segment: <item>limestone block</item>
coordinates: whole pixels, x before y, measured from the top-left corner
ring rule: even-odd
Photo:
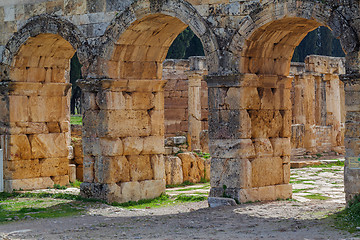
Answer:
[[[54,184],[59,184],[57,185],[64,186],[69,185],[69,176],[67,175],[63,176],[55,176],[50,178],[53,180]]]
[[[68,121],[61,121],[60,123],[59,121],[61,132],[70,132],[71,127],[70,126],[70,122]],[[80,133],[81,135],[81,132]]]
[[[210,208],[218,207],[229,206],[235,206],[237,205],[235,200],[231,198],[215,197],[209,197],[208,199],[208,203]]]
[[[122,140],[118,138],[114,139],[104,138],[100,138],[99,140],[102,153],[103,156],[118,156],[123,155],[124,151],[123,150],[123,144]],[[129,151],[129,146],[128,149]],[[129,155],[131,155],[130,153]]]
[[[163,154],[165,153],[164,144],[164,137],[162,136],[150,136],[144,138],[144,146],[142,152],[142,154]]]
[[[102,154],[102,150],[100,144],[100,139],[96,137],[83,137],[82,140],[82,150],[84,155],[101,156]]]
[[[289,184],[290,180],[290,173],[291,175],[290,170],[291,164],[289,163],[284,163],[283,166],[283,183],[288,184]]]
[[[260,187],[278,184],[281,184],[283,181],[283,166],[282,159],[279,157],[268,157],[264,158],[257,158],[251,161],[252,179],[252,187]]]
[[[142,196],[141,190],[140,183],[135,181],[136,182],[124,182],[120,184],[121,192],[121,198],[123,202],[132,201],[138,201]]]
[[[178,156],[180,158],[182,162],[183,176],[183,181],[188,181],[193,182],[195,183],[200,181],[200,176],[197,165],[197,159],[195,155],[192,153],[189,152],[185,153],[179,153]]]
[[[166,180],[166,184],[169,185],[175,185],[180,184],[184,182],[183,177],[182,161],[181,160],[179,157],[171,156],[166,156],[165,159],[165,164]]]
[[[40,177],[36,178],[19,179],[9,180],[4,180],[4,190],[7,192],[12,192],[13,190],[17,190],[21,189],[26,190],[41,189],[52,188],[54,184],[54,183],[50,177],[45,177],[39,178]]]
[[[29,101],[27,97],[28,96],[9,96],[9,103],[10,117],[10,121],[13,122],[28,122],[29,120],[30,115],[29,108],[30,110]]]
[[[278,137],[283,128],[283,122],[282,117],[279,111],[269,110],[250,110],[249,113],[251,120],[252,134],[252,138],[261,138],[274,137]]]
[[[47,97],[41,96],[32,96],[29,98],[29,102],[30,116],[33,122],[51,122],[69,120],[69,113],[66,109],[67,101],[66,97],[62,97],[54,96],[56,97],[45,96]]]
[[[266,157],[273,156],[273,147],[269,139],[267,138],[258,138],[254,139],[254,145],[256,153],[256,157]]]
[[[210,181],[211,177],[210,172],[211,174],[211,159],[205,159],[204,162],[205,167],[204,172],[205,176],[204,176],[206,181]]]
[[[164,126],[164,110],[154,110],[150,112],[151,117],[150,121],[151,127],[151,135],[154,136],[164,136],[165,129]]]
[[[275,100],[273,91],[276,91],[269,88],[258,88],[258,91],[261,98],[261,109],[275,109]]]
[[[95,182],[94,181],[95,177],[95,173],[94,164],[95,161],[93,156],[84,156],[83,171],[83,181],[89,183]]]
[[[263,201],[267,201],[276,200],[276,190],[275,186],[268,186],[264,187],[259,187],[258,190],[258,198],[257,200]]]
[[[165,163],[164,156],[162,155],[154,155],[152,156],[151,157],[151,164],[154,174],[154,180],[164,180],[166,176],[165,175]]]
[[[230,159],[218,158],[212,157],[211,162],[211,177],[210,181],[211,183],[211,187],[223,188],[224,184],[227,188],[249,188],[251,185],[251,172],[252,174],[251,166],[252,168],[250,161],[247,159],[239,159],[241,158]]]
[[[251,139],[210,139],[210,143],[209,146],[210,150],[210,154],[212,157],[225,158],[254,158],[256,154],[254,144],[253,144]]]
[[[32,154],[32,158],[56,158],[67,157],[68,155],[68,147],[67,149],[65,134],[63,133],[48,133],[50,134],[45,134],[31,135],[30,138],[30,142],[32,149],[31,148]]]
[[[250,188],[248,189],[240,189],[239,192],[239,202],[241,203],[254,202],[259,200],[259,197],[258,188]]]
[[[38,158],[33,160],[26,160],[8,161],[4,161],[4,179],[18,179],[33,178],[40,177],[40,167]]]
[[[152,199],[158,197],[163,193],[165,192],[166,188],[166,183],[164,179],[162,180],[148,180],[140,182],[140,186],[141,198],[144,199]]]
[[[137,155],[141,153],[143,151],[144,147],[144,139],[140,137],[128,137],[123,139],[124,149],[123,154],[126,155]]]
[[[140,110],[147,110],[155,107],[153,104],[152,100],[154,96],[153,96],[152,92],[132,92],[128,99],[127,100],[127,109]]]
[[[271,138],[270,140],[273,148],[274,152],[273,151],[275,157],[284,156],[290,156],[291,154],[291,145],[290,138]]]
[[[238,130],[239,134],[239,138],[245,138],[243,139],[250,138],[251,138],[252,134],[252,123],[251,119],[247,110],[240,110],[239,113],[239,128]]]
[[[154,179],[154,174],[152,169],[151,166],[150,156],[148,155],[130,155],[132,156],[127,156],[130,166],[130,173],[131,181],[135,181],[152,180]]]
[[[74,153],[74,157],[76,158],[80,158],[84,156],[83,151],[82,145],[82,141],[80,140],[76,140],[78,141],[74,141],[72,142]]]
[[[95,175],[95,181],[101,183],[111,183],[126,182],[130,181],[130,166],[127,158],[123,156],[107,157],[103,157],[99,156],[95,161],[95,169],[94,167]]]
[[[291,110],[284,110],[280,111],[282,118],[282,128],[280,132],[280,137],[283,138],[287,138],[291,137],[291,133],[292,115]]]
[[[99,115],[99,119],[101,119],[101,124],[99,131],[99,136],[119,137],[140,136],[148,136],[151,132],[151,118],[148,112],[144,110],[119,110],[117,111],[100,111]]]
[[[83,173],[84,173],[83,165],[78,165],[76,168],[76,179],[82,182],[84,181]]]
[[[46,124],[47,123],[40,123],[28,122],[26,128],[26,134],[45,134],[49,132],[48,128]]]
[[[117,110],[122,110],[126,109],[126,102],[125,97],[123,92],[118,92],[106,91],[102,93],[99,93],[96,97],[96,101],[97,107],[98,105],[100,109]],[[91,107],[94,108],[94,107],[95,106]]]
[[[204,179],[205,177],[205,159],[204,159],[200,157],[196,156],[197,164],[198,171],[201,179]]]
[[[283,184],[279,185],[275,185],[275,198],[278,199],[291,199],[292,197],[292,185],[290,184]]]
[[[249,87],[245,87],[247,88],[229,88],[229,89],[226,96],[224,100],[225,104],[230,108],[228,109],[260,109],[261,104],[257,88]]]
[[[75,182],[76,180],[76,165],[74,164],[69,164],[69,181],[71,182]]]
[[[7,159],[10,160],[22,160],[31,159],[31,147],[30,142],[27,136],[28,135],[11,135],[10,137],[9,135],[9,140],[8,151],[7,149],[8,154]]]
[[[63,158],[51,158],[41,159],[39,160],[40,170],[40,176],[42,177],[57,176],[68,175],[69,171],[69,161],[67,157]]]
[[[59,123],[60,122],[48,122],[46,123],[48,130],[48,132],[51,133],[61,133],[61,129]]]

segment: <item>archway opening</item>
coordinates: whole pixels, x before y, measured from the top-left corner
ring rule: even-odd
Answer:
[[[58,35],[46,33],[31,37],[22,45],[13,59],[10,70],[9,94],[2,99],[7,107],[8,122],[3,122],[8,129],[3,141],[5,152],[4,166],[5,190],[10,192],[14,189],[32,189],[52,187],[56,184],[63,186],[68,184],[70,172],[69,161],[70,131],[70,104],[69,63],[75,51],[71,44]]]
[[[242,121],[248,123],[251,128],[246,137],[251,141],[255,155],[248,154],[248,161],[244,161],[244,169],[250,170],[242,180],[242,188],[237,196],[240,201],[266,200],[291,197],[292,191],[290,184],[290,169],[292,153],[291,143],[294,133],[293,119],[298,120],[305,120],[304,134],[313,133],[312,138],[303,137],[310,145],[316,143],[316,138],[324,129],[328,130],[331,120],[327,120],[324,127],[317,128],[315,118],[316,114],[315,107],[322,107],[314,100],[325,101],[327,105],[332,105],[326,109],[332,120],[336,120],[331,131],[323,131],[325,135],[334,133],[339,141],[343,140],[343,129],[341,129],[341,113],[335,109],[340,104],[341,96],[341,86],[338,75],[342,73],[341,66],[343,62],[336,63],[335,59],[323,57],[308,57],[306,61],[306,68],[304,72],[296,72],[290,77],[291,60],[295,49],[306,35],[311,31],[318,28],[321,24],[317,21],[299,18],[285,18],[273,21],[260,27],[252,33],[246,41],[241,59],[241,69],[245,74],[243,80],[250,83],[241,87],[242,99],[253,99],[245,102]],[[333,97],[326,99],[320,97],[322,93],[318,84],[319,77],[324,77],[324,81],[329,81],[329,94],[333,94]],[[294,95],[295,91],[303,98],[307,94],[306,102],[301,102]],[[301,108],[305,116],[293,116]],[[293,87],[293,101],[292,105],[291,92]],[[293,71],[298,70],[293,64]],[[296,136],[295,141],[300,140]],[[299,92],[300,87],[303,91]]]

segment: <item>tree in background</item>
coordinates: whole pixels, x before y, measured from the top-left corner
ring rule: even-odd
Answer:
[[[71,97],[70,110],[71,114],[81,114],[81,90],[79,86],[77,86],[76,82],[77,80],[82,78],[81,69],[81,65],[78,58],[76,52],[75,54],[71,60],[70,65],[70,82],[72,85],[72,93]]]
[[[188,26],[182,33],[179,34],[179,35],[174,41],[170,48],[169,47],[168,53],[166,58],[169,59],[186,59],[191,56],[204,56],[203,46],[202,45],[200,40],[192,31]]]
[[[307,34],[307,35],[302,41],[296,48],[292,60],[294,62],[303,62],[307,56],[312,54],[328,56],[339,57],[344,57],[345,55],[341,47],[339,39],[334,38],[331,32],[328,28],[324,27],[319,27],[313,31]]]

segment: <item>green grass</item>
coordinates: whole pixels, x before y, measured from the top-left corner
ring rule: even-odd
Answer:
[[[330,199],[330,197],[322,196],[321,194],[317,193],[316,194],[312,194],[301,196],[309,199],[322,200],[326,200]]]
[[[312,190],[315,188],[305,188],[301,189],[293,189],[292,192],[295,193],[304,192],[308,190]]]
[[[359,203],[360,198],[358,194],[357,196],[354,197],[353,201],[349,201],[349,206],[341,211],[332,215],[328,216],[329,218],[334,220],[334,224],[337,229],[345,230],[351,233],[355,233],[359,231],[356,227],[360,227],[360,201]]]
[[[207,199],[207,197],[205,196],[193,195],[187,195],[181,194],[175,197],[171,197],[168,195],[164,194],[159,197],[154,199],[150,199],[140,200],[136,202],[132,201],[124,203],[119,203],[115,202],[110,205],[114,206],[123,207],[123,208],[132,209],[137,208],[135,209],[153,208],[157,208],[161,207],[174,205],[179,203],[190,202],[194,202],[203,201]]]
[[[86,199],[76,195],[59,193],[55,194],[47,193],[19,193],[15,192],[13,193],[0,193],[0,223],[29,218],[50,218],[70,216],[81,214],[86,208],[86,202],[101,202],[93,199]]]
[[[166,188],[173,188],[182,187],[194,185],[196,184],[188,181],[186,181],[180,184],[170,185],[166,185]]]
[[[76,182],[70,182],[70,186],[76,188],[80,188],[80,186],[82,182],[81,182],[77,180],[74,181]]]
[[[74,115],[73,114],[70,118],[70,123],[74,125],[82,125],[82,116]]]
[[[306,168],[330,168],[334,166],[344,166],[344,162],[343,162],[339,160],[338,161],[334,163],[324,164],[310,166],[306,166]]]

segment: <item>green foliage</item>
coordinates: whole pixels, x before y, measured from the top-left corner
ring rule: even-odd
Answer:
[[[304,195],[303,197],[310,199],[323,200],[331,199],[329,198],[331,197],[327,197],[322,195],[318,193],[314,194]]]
[[[70,186],[76,188],[80,188],[80,186],[82,182],[81,182],[77,180],[74,181],[76,182],[70,182]]]
[[[188,186],[194,185],[196,184],[189,181],[184,181],[184,182],[180,184],[170,185],[166,185],[166,188],[175,188],[179,187]]]
[[[352,233],[359,231],[357,228],[360,227],[360,196],[356,195],[349,203],[348,207],[342,211],[334,215],[329,216],[329,217],[334,219],[335,227],[339,229],[348,231]]]
[[[71,115],[70,119],[70,123],[74,125],[82,125],[82,116],[75,115]]]
[[[205,196],[193,195],[189,195],[181,194],[174,198],[170,197],[169,195],[163,194],[159,197],[154,199],[147,199],[136,201],[131,201],[124,203],[119,203],[115,202],[110,205],[115,206],[127,208],[131,209],[136,208],[140,209],[149,208],[156,208],[164,206],[173,205],[177,203],[188,202],[194,202],[203,201],[207,199],[207,197]]]
[[[340,41],[334,37],[329,29],[325,27],[320,27],[309,33],[308,34],[297,47],[294,52],[292,60],[294,62],[303,62],[306,56],[313,54],[319,55],[339,57],[344,57],[345,55],[341,47]]]
[[[207,159],[211,158],[211,157],[209,153],[199,152],[193,152],[197,154],[197,156],[201,157],[202,158]]]
[[[68,188],[66,186],[62,186],[58,184],[54,184],[53,187],[55,189],[57,189],[64,190]]]
[[[330,168],[335,166],[339,166],[343,167],[344,166],[344,162],[339,160],[335,161],[337,162],[326,164],[322,164],[310,166],[305,166],[308,168]]]
[[[178,36],[174,41],[169,49],[166,59],[185,59],[191,56],[204,56],[204,52],[202,44],[200,40],[192,31],[188,26],[182,33],[181,32]]]

